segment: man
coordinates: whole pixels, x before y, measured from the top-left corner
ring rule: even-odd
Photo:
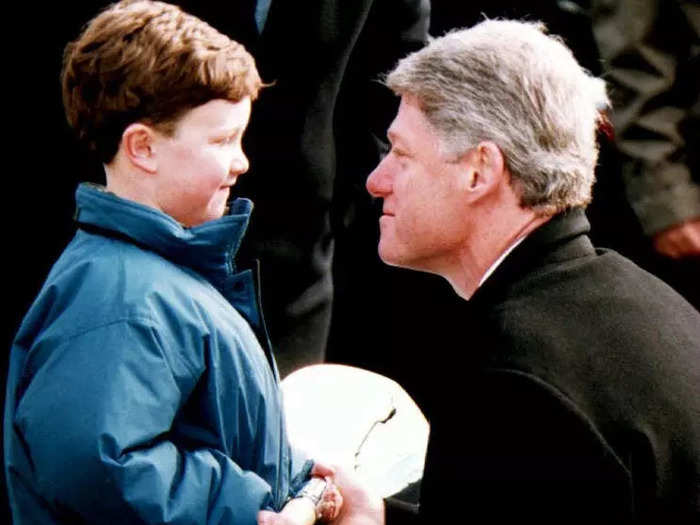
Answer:
[[[686,301],[657,279],[614,252],[594,249],[587,236],[589,226],[583,211],[590,199],[597,156],[596,133],[608,102],[603,81],[586,74],[559,39],[547,35],[539,24],[488,20],[468,30],[450,33],[401,61],[387,77],[387,85],[402,98],[399,111],[388,132],[392,149],[367,179],[368,192],[384,201],[378,252],[384,263],[441,275],[465,301],[461,319],[437,333],[423,334],[412,324],[416,345],[426,352],[425,375],[432,391],[424,409],[432,424],[422,489],[421,522],[429,523],[511,519],[563,523],[575,521],[675,523],[696,522],[700,512],[700,316]]]
[[[261,84],[253,59],[242,46],[174,6],[162,2],[126,1],[114,4],[94,18],[76,41],[66,47],[62,77],[63,97],[67,119],[82,141],[104,162],[107,186],[81,185],[76,192],[78,232],[57,261],[20,328],[12,347],[6,399],[4,433],[6,475],[14,523],[254,523],[260,510],[279,510],[294,523],[312,523],[316,517],[315,494],[297,490],[311,473],[328,477],[332,471],[292,454],[285,432],[278,374],[259,307],[254,272],[238,269],[234,258],[248,223],[252,204],[243,198],[226,207],[231,188],[249,167],[240,143]]]

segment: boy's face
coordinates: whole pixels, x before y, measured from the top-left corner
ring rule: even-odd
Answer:
[[[154,145],[158,160],[158,207],[185,226],[190,227],[222,217],[225,212],[231,186],[235,184],[237,177],[248,170],[248,161],[242,149],[241,140],[249,119],[251,110],[251,99],[247,97],[236,103],[221,99],[215,99],[189,110],[177,123],[174,133],[170,138],[158,132]]]

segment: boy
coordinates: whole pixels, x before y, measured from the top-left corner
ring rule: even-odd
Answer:
[[[253,204],[240,198],[227,210],[230,189],[249,167],[240,142],[261,84],[253,59],[243,47],[177,7],[160,2],[126,1],[113,4],[90,22],[77,40],[66,47],[62,75],[63,98],[68,122],[105,165],[106,188],[82,184],[76,191],[78,232],[54,266],[20,328],[11,351],[4,429],[6,475],[15,523],[254,523],[260,509],[289,511],[296,522],[313,522],[315,510],[308,498],[291,499],[310,474],[329,476],[332,471],[293,456],[286,437],[277,372],[259,306],[253,271],[237,271],[234,256],[244,234]]]

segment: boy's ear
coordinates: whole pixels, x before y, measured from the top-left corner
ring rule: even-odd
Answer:
[[[155,173],[157,170],[157,164],[155,154],[155,149],[156,135],[154,129],[141,123],[133,123],[126,128],[122,135],[121,145],[125,155],[132,164],[149,173]]]

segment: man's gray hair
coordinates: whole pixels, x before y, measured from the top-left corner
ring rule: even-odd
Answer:
[[[590,201],[598,150],[596,133],[603,109],[609,105],[604,82],[584,70],[559,38],[546,34],[544,24],[503,20],[487,20],[469,29],[455,30],[431,41],[429,45],[403,59],[387,77],[386,83],[396,94],[416,96],[427,119],[441,138],[443,154],[457,158],[482,141],[492,141],[501,149],[512,177],[511,184],[519,196],[521,206],[531,208],[541,214],[551,214],[573,207],[586,205]]]

